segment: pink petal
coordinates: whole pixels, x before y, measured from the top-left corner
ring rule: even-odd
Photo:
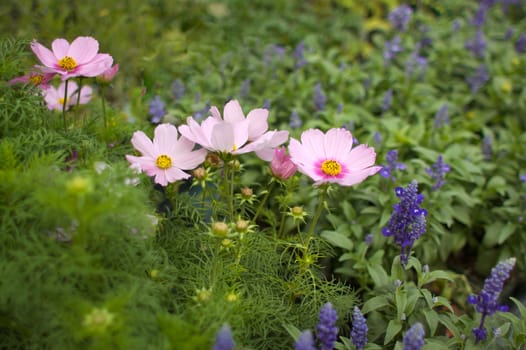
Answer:
[[[159,155],[163,154],[167,155],[173,153],[178,136],[177,128],[173,125],[166,123],[158,125],[155,129],[154,134],[153,145],[155,154]]]
[[[327,159],[339,159],[344,155],[350,152],[353,144],[353,139],[352,135],[348,130],[341,128],[332,128],[325,134],[323,146]]]
[[[217,121],[222,121],[221,115],[217,107],[216,106],[212,106],[210,109],[210,113],[213,118],[219,120]]]
[[[252,141],[256,139],[267,131],[268,127],[268,122],[267,122],[269,110],[260,108],[258,109],[254,109],[249,112],[246,119],[249,121],[248,140]]]
[[[175,167],[171,167],[171,168],[165,170],[164,173],[166,180],[170,183],[172,183],[182,179],[186,179],[190,177],[190,175],[182,170]]]
[[[82,104],[86,104],[90,101],[92,97],[93,89],[89,86],[83,86],[81,89],[80,99],[79,103]]]
[[[376,167],[371,167],[358,172],[355,172],[348,175],[339,182],[341,184],[345,186],[351,186],[359,183],[365,180],[366,178],[375,174],[380,170],[383,168],[379,166],[374,166]]]
[[[77,37],[71,44],[67,52],[67,56],[73,57],[78,65],[86,64],[94,59],[99,49],[98,41],[91,37]]]
[[[207,128],[211,128],[211,123],[218,123],[213,117],[209,117],[200,125],[191,117],[187,117],[187,125],[183,125],[179,126],[179,131],[184,137],[193,142],[199,144],[204,147],[210,149],[211,146],[208,135],[204,134]]]
[[[147,156],[153,159],[156,159],[157,155],[156,155],[152,141],[141,131],[136,131],[133,135],[131,141],[131,142],[135,149],[137,149],[142,155]]]
[[[231,123],[239,122],[245,120],[245,117],[241,107],[238,101],[236,100],[231,100],[226,104],[224,108],[223,119],[225,121]]]
[[[154,182],[161,185],[162,186],[167,186],[168,182],[166,175],[166,172],[163,170],[159,169],[159,170],[155,175]]]
[[[316,158],[322,157],[326,158],[325,151],[323,147],[324,143],[324,135],[322,131],[318,129],[310,129],[303,132],[301,136],[301,143],[305,149],[305,151],[311,155],[311,157]]]
[[[234,134],[234,140],[233,138],[235,148],[238,149],[244,146],[246,143],[248,139],[248,120],[244,119],[241,121],[236,122],[232,124],[231,124],[233,128]]]
[[[235,143],[234,136],[235,138],[234,128],[232,124],[228,123],[220,123],[215,125],[214,125],[212,133],[210,142],[212,147],[212,150],[217,151],[230,153],[235,150]]]
[[[155,159],[148,157],[139,157],[130,155],[126,155],[126,158],[131,165],[132,168],[138,168],[142,171],[151,176],[155,175],[158,170],[160,170],[156,165],[155,163]]]
[[[348,167],[351,172],[355,172],[364,169],[373,165],[376,159],[376,154],[374,149],[363,144],[361,144],[351,150],[352,151],[341,160]]]
[[[204,162],[207,154],[208,153],[206,149],[199,149],[199,150],[181,153],[175,153],[171,155],[174,164],[179,168],[185,170],[190,170],[195,168],[199,165]]]
[[[59,60],[66,56],[68,52],[70,45],[68,41],[64,39],[60,38],[56,39],[52,42],[52,49],[53,53],[57,60]]]
[[[34,40],[31,44],[31,48],[32,50],[40,61],[41,61],[44,66],[55,69],[55,65],[58,61],[53,52],[48,49],[42,45],[35,41]],[[52,70],[55,71],[57,70]]]
[[[92,61],[81,65],[75,70],[71,76],[79,76],[94,77],[102,74],[110,68],[113,63],[113,57],[107,54],[97,54]]]

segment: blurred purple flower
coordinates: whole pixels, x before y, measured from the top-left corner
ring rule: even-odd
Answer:
[[[383,55],[384,59],[384,63],[385,65],[389,65],[391,61],[395,58],[397,54],[403,51],[403,49],[400,36],[396,35],[391,41],[385,41]]]
[[[481,3],[478,8],[471,22],[474,26],[479,27],[483,26],[483,25],[485,21],[486,15],[488,8]]]
[[[504,40],[506,40],[506,41],[510,39],[514,33],[514,30],[511,26],[506,32],[504,36]]]
[[[263,103],[263,104],[262,108],[265,109],[270,110],[271,103],[269,99],[265,99]]]
[[[263,54],[263,61],[266,66],[269,66],[273,61],[277,59],[278,60],[284,57],[286,52],[285,48],[279,45],[275,44],[271,44],[266,47]]]
[[[305,47],[304,42],[300,42],[295,47],[293,55],[296,61],[295,66],[296,70],[301,68],[307,64],[307,62],[304,56]]]
[[[200,110],[196,111],[193,115],[194,119],[196,120],[200,120],[204,117],[207,116],[210,110],[211,105],[207,102],[204,107]]]
[[[365,236],[364,241],[367,246],[370,246],[373,242],[373,235],[370,233]]]
[[[434,124],[435,128],[439,128],[445,125],[450,123],[449,115],[448,110],[448,104],[444,103],[436,113],[435,116],[434,120]]]
[[[403,32],[407,30],[409,22],[413,13],[413,11],[411,7],[405,4],[402,4],[394,9],[388,14],[388,18],[391,23],[396,30]]]
[[[319,321],[316,329],[317,331],[316,335],[321,345],[321,350],[332,350],[337,339],[338,333],[338,328],[336,324],[338,317],[337,313],[333,306],[330,302],[326,302],[320,311],[319,317]]]
[[[235,345],[235,343],[233,339],[231,330],[230,326],[225,324],[222,327],[217,333],[215,343],[212,350],[233,350]]]
[[[297,341],[295,343],[294,350],[316,350],[312,333],[310,330],[305,330],[307,331],[302,332],[299,337]]]
[[[249,79],[245,79],[243,82],[243,83],[240,90],[240,97],[242,98],[246,97],[249,93],[251,82],[251,80]]]
[[[396,180],[395,176],[393,175],[396,170],[406,170],[406,165],[398,161],[398,150],[388,150],[386,157],[386,163],[380,171],[379,173],[382,177],[387,178],[391,178],[394,183]]]
[[[433,192],[443,186],[446,182],[444,178],[446,173],[450,172],[450,166],[444,162],[441,154],[435,163],[430,167],[426,169],[426,173],[431,176],[431,177],[435,182],[432,187]]]
[[[297,112],[298,111],[293,110],[291,113],[289,123],[290,128],[295,129],[301,128],[302,124],[303,125],[302,121]]]
[[[487,161],[492,159],[493,155],[492,142],[492,137],[491,135],[487,135],[483,138],[482,143],[482,153],[485,161],[486,160]]]
[[[157,124],[161,122],[163,117],[166,115],[166,111],[164,102],[161,100],[160,96],[156,95],[153,99],[150,100],[149,105],[149,115],[151,116],[150,121],[151,122],[155,124]]]
[[[482,30],[478,30],[473,38],[465,42],[465,48],[473,53],[476,57],[481,58],[483,58],[485,53],[486,47],[487,45]]]
[[[521,34],[515,44],[515,49],[517,53],[524,53],[526,49],[526,36],[525,34]]]
[[[373,134],[373,139],[376,145],[379,146],[382,142],[382,137],[380,133],[381,132],[375,131],[374,136]]]
[[[425,331],[421,323],[417,322],[418,323],[413,324],[403,337],[403,350],[420,350],[424,345]]]
[[[180,79],[176,79],[172,84],[171,87],[171,91],[174,98],[178,100],[179,99],[180,99],[184,96],[185,92],[185,88],[181,80]]]
[[[426,221],[427,211],[419,206],[425,197],[418,193],[418,184],[414,179],[406,188],[398,187],[395,189],[396,196],[400,198],[400,202],[393,205],[393,211],[386,226],[382,230],[382,234],[387,237],[393,236],[394,242],[401,247],[400,258],[401,263],[404,267],[408,262],[414,242],[423,234],[426,232]]]
[[[340,114],[342,113],[344,106],[343,102],[340,102],[337,107],[337,113]]]
[[[520,175],[520,180],[525,183],[526,183],[526,173]]]
[[[424,73],[427,66],[427,58],[420,56],[420,44],[417,44],[414,50],[408,59],[407,58],[405,69],[406,77],[412,77],[414,72],[418,70],[420,71],[420,77],[422,77]]]
[[[484,328],[484,324],[486,317],[491,315],[498,311],[507,311],[508,309],[507,305],[500,305],[498,300],[503,288],[505,282],[510,276],[512,270],[513,270],[516,260],[515,258],[508,258],[495,266],[491,271],[490,276],[486,279],[482,290],[479,295],[470,295],[468,298],[468,302],[473,305],[475,305],[477,311],[482,314],[481,321],[478,327],[473,329],[474,334],[476,339],[476,343],[486,339],[487,333]]]
[[[489,74],[484,64],[481,64],[477,69],[474,74],[474,75],[468,77],[466,80],[470,87],[472,93],[476,93],[489,79]]]
[[[457,32],[460,28],[462,23],[460,19],[455,19],[452,24],[452,30],[453,32]]]
[[[326,98],[322,88],[321,83],[317,83],[314,88],[313,99],[313,100],[316,110],[321,111],[325,110]]]
[[[391,108],[393,93],[392,89],[388,89],[385,93],[382,100],[382,113],[384,113],[388,111]]]

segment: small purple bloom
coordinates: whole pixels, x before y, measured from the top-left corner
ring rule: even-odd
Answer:
[[[381,132],[375,131],[374,136],[373,134],[373,139],[375,143],[377,146],[381,145],[382,141],[382,137],[380,133]]]
[[[271,44],[265,48],[263,55],[263,60],[265,65],[268,66],[272,63],[272,61],[276,59],[278,60],[284,57],[285,55],[286,49],[283,47],[279,45],[275,44]]]
[[[265,99],[262,107],[264,109],[270,110],[271,103],[269,99]]]
[[[185,88],[181,80],[180,79],[176,79],[172,84],[171,87],[171,91],[174,98],[178,100],[182,98],[184,96],[185,92]]]
[[[403,49],[400,36],[396,35],[391,41],[386,41],[384,45],[383,58],[384,56],[384,64],[387,65],[395,58],[397,54],[403,51]]]
[[[409,22],[413,13],[413,11],[411,7],[405,4],[399,6],[394,9],[389,13],[388,18],[391,23],[396,30],[403,32],[407,30]]]
[[[368,327],[364,316],[359,308],[355,306],[353,310],[353,321],[351,333],[351,341],[355,346],[357,350],[363,350],[363,349],[367,343],[367,339]]]
[[[480,27],[484,24],[488,8],[485,6],[481,4],[480,4],[478,9],[473,18],[471,22],[474,26],[479,27]]]
[[[344,106],[343,102],[340,102],[337,107],[337,113],[340,114],[342,113]]]
[[[382,100],[382,113],[384,113],[388,111],[391,108],[393,93],[392,89],[388,89],[385,93]]]
[[[492,137],[491,135],[487,135],[483,138],[482,143],[482,153],[485,161],[490,160],[491,160],[493,156],[492,141]]]
[[[426,221],[427,211],[419,206],[424,199],[423,195],[418,193],[418,184],[414,179],[406,188],[398,187],[395,189],[396,196],[400,198],[400,202],[393,205],[393,211],[387,225],[382,230],[382,234],[387,237],[393,236],[395,243],[401,246],[400,260],[402,265],[406,266],[414,243],[426,230]]]
[[[166,115],[166,111],[165,106],[163,102],[160,97],[161,96],[156,95],[151,101],[150,99],[149,108],[149,113],[151,117],[150,121],[155,124],[157,124],[161,122],[162,118]]]
[[[485,53],[486,47],[487,45],[482,30],[478,30],[473,38],[465,42],[465,48],[473,53],[476,57],[481,58],[483,58]]]
[[[305,330],[307,331],[302,332],[298,339],[295,343],[294,350],[316,350],[312,333],[310,330]]]
[[[489,79],[489,74],[484,64],[481,64],[477,69],[474,75],[468,77],[466,80],[470,87],[472,93],[476,93]]]
[[[233,350],[235,345],[232,335],[231,329],[230,326],[225,324],[221,328],[216,335],[216,338],[215,343],[212,350]]]
[[[504,40],[506,40],[506,41],[510,39],[514,33],[514,30],[511,26],[506,32],[504,36]]]
[[[443,186],[446,182],[444,179],[445,174],[450,171],[450,166],[444,162],[441,154],[435,163],[430,167],[426,169],[427,174],[429,174],[435,182],[432,188],[433,192]]]
[[[304,56],[304,52],[305,48],[304,42],[299,42],[296,46],[294,50],[294,54],[293,55],[296,61],[295,66],[296,70],[301,68],[307,64],[307,62]]]
[[[526,173],[520,175],[520,180],[525,183],[526,183]]]
[[[411,55],[407,60],[405,70],[407,77],[412,77],[415,71],[420,71],[420,77],[422,77],[427,67],[427,59],[419,54],[420,48],[420,43],[415,48]]]
[[[322,88],[321,83],[317,83],[314,88],[313,100],[316,110],[321,111],[325,110],[326,98]]]
[[[240,97],[242,98],[246,97],[249,93],[251,82],[251,80],[249,79],[245,79],[243,82],[243,83],[240,90]]]
[[[291,113],[289,123],[290,128],[295,129],[297,129],[301,127],[303,123],[297,112],[298,111],[293,110]]]
[[[526,49],[526,36],[525,34],[521,34],[515,44],[515,49],[517,53],[524,53]]]
[[[321,350],[332,350],[337,339],[338,333],[338,328],[336,324],[338,317],[337,313],[333,306],[330,302],[326,302],[320,311],[319,317],[319,321],[316,329],[317,331],[317,338],[321,345]]]
[[[457,32],[460,28],[462,23],[460,19],[455,19],[452,24],[452,30],[453,32]]]
[[[406,165],[398,161],[398,150],[388,150],[386,157],[386,163],[380,171],[379,173],[382,177],[387,178],[391,178],[394,183],[396,181],[396,177],[394,176],[394,172],[398,170],[406,170]]]
[[[194,119],[196,120],[200,120],[208,114],[211,106],[210,106],[208,102],[207,102],[204,107],[200,110],[196,111],[193,115]]]
[[[373,235],[370,233],[365,236],[364,241],[368,247],[369,246],[373,243]]]
[[[444,103],[440,108],[435,115],[434,124],[435,128],[439,128],[445,125],[450,123],[449,115],[448,110],[448,104]]]
[[[498,311],[507,311],[507,305],[499,305],[498,300],[503,288],[505,282],[510,276],[511,272],[514,267],[516,260],[515,258],[508,258],[495,266],[491,271],[490,276],[486,279],[482,290],[479,295],[470,295],[468,298],[468,302],[474,305],[477,311],[482,314],[481,321],[478,327],[473,329],[474,334],[476,339],[476,343],[486,339],[487,333],[484,328],[484,324],[486,317],[491,315]]]
[[[420,350],[424,345],[425,331],[421,323],[417,322],[418,323],[413,324],[403,337],[403,350]]]

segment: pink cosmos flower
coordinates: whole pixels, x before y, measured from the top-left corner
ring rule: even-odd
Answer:
[[[207,153],[206,149],[193,150],[195,143],[184,137],[179,137],[178,132],[176,127],[166,123],[158,125],[155,129],[153,143],[141,130],[134,133],[131,141],[133,146],[143,155],[139,157],[130,155],[126,155],[126,159],[130,162],[132,167],[139,168],[149,176],[155,176],[154,181],[163,186],[181,179],[187,179],[191,175],[181,170],[190,170],[195,168],[204,161]]]
[[[280,179],[285,180],[292,176],[297,170],[297,166],[291,161],[291,157],[286,152],[285,147],[274,148],[274,156],[270,164],[271,171],[273,175]]]
[[[62,82],[56,90],[52,85],[43,90],[43,95],[49,110],[55,110],[62,111],[64,102],[65,82]],[[78,93],[78,86],[73,80],[68,83],[68,88],[66,102],[66,111],[72,106],[77,105]],[[93,91],[90,86],[85,85],[81,88],[80,93],[80,99],[79,104],[87,104],[91,100]]]
[[[242,154],[254,151],[261,158],[268,161],[272,159],[273,153],[273,149],[286,141],[288,137],[288,131],[267,131],[268,127],[268,110],[264,109],[255,109],[250,111],[246,117],[245,116],[238,101],[232,100],[225,105],[222,118],[218,108],[214,106],[210,109],[211,116],[204,120],[200,125],[191,117],[187,117],[187,125],[181,125],[178,130],[187,138],[199,144],[205,148],[213,152],[236,154]]]
[[[96,78],[98,82],[106,84],[110,83],[112,81],[119,69],[119,66],[120,65],[116,64],[109,68],[98,76]]]
[[[348,130],[341,128],[332,128],[325,134],[321,131],[317,129],[310,129],[303,132],[301,136],[301,143],[297,140],[292,138],[288,147],[292,162],[296,164],[300,172],[310,177],[315,181],[315,185],[326,183],[336,183],[345,186],[350,186],[361,182],[369,176],[373,175],[383,168],[380,166],[373,166],[376,158],[376,154],[373,148],[363,144],[353,148],[353,139],[352,135]]]
[[[44,73],[56,73],[62,76],[62,80],[77,76],[94,77],[101,74],[111,67],[113,63],[113,58],[108,54],[98,54],[99,46],[98,41],[91,37],[77,37],[71,44],[66,40],[61,38],[55,39],[52,43],[52,51],[48,49],[34,40],[31,44],[31,48],[44,66],[41,68]]]
[[[29,83],[39,87],[45,89],[49,87],[49,82],[55,75],[55,73],[43,73],[38,70],[38,67],[34,67],[37,68],[33,71],[31,71],[24,75],[19,77],[14,78],[9,81],[10,84],[23,83]]]

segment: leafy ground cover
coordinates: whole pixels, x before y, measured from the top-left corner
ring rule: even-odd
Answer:
[[[145,1],[70,3],[52,1],[8,1],[1,3],[0,76],[0,256],[0,348],[9,349],[330,349],[520,349],[526,341],[526,310],[522,302],[526,263],[524,234],[526,201],[524,90],[526,31],[524,1],[328,1]]]

